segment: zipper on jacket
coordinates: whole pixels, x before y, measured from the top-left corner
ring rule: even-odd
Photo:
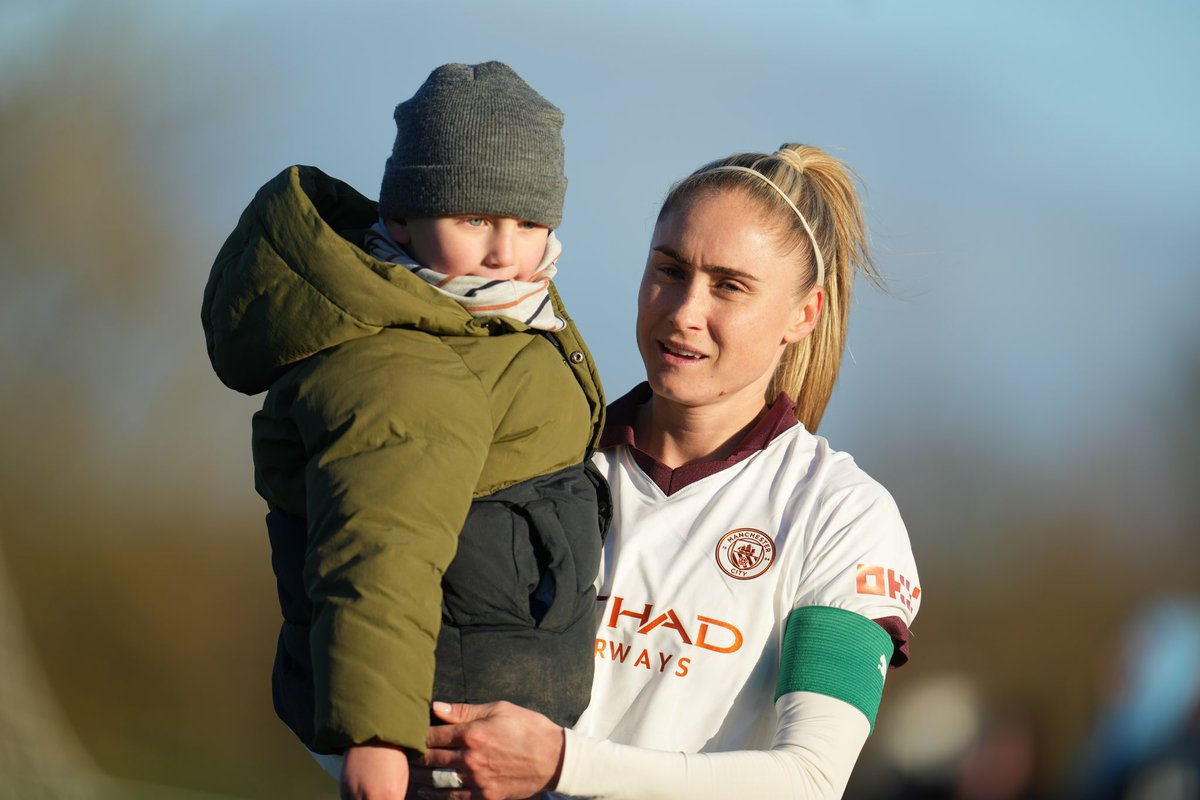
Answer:
[[[559,352],[564,364],[570,366],[565,348],[554,333],[549,331],[539,331],[538,333],[550,341],[556,349]]]

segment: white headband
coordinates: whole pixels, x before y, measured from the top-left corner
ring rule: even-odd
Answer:
[[[825,275],[824,260],[815,235],[809,223],[793,201],[780,187],[760,172],[746,167],[727,165],[712,168],[704,172],[734,171],[748,173],[760,179],[777,192],[787,203],[796,214],[809,238],[815,254],[817,278],[816,282],[818,286],[823,285]]]

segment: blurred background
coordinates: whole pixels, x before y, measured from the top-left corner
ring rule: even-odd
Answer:
[[[336,790],[272,714],[268,684],[278,616],[260,502],[252,488],[248,420],[260,401],[225,390],[208,366],[198,311],[211,260],[258,186],[290,163],[315,164],[374,198],[394,134],[391,112],[441,62],[504,59],[566,113],[568,191],[558,285],[597,358],[610,398],[626,392],[642,375],[632,336],[635,290],[658,204],[671,182],[717,156],[799,140],[829,149],[860,173],[886,292],[860,287],[841,383],[820,431],[893,491],[909,527],[924,590],[909,666],[891,675],[879,725],[846,796],[861,798],[1107,797],[1183,798],[1195,754],[1200,575],[1200,314],[1200,225],[1200,5],[1182,0],[964,3],[934,0],[563,2],[458,3],[0,0],[0,406],[7,440],[0,472],[0,798],[334,798]]]

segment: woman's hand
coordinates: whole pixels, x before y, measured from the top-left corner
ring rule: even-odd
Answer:
[[[408,754],[401,748],[381,743],[352,746],[346,750],[340,781],[340,800],[404,800],[409,778]]]
[[[429,728],[424,765],[430,769],[414,775],[415,782],[422,785],[417,796],[452,800],[512,800],[534,796],[554,788],[561,770],[565,737],[563,729],[539,713],[505,702],[476,705],[437,703],[432,704],[435,714],[448,724]],[[432,789],[439,784],[445,785],[448,776],[456,784],[460,778],[463,789]],[[431,770],[440,770],[436,782]]]

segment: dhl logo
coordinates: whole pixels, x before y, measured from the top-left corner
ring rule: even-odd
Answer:
[[[905,577],[894,570],[878,566],[860,564],[857,566],[856,583],[857,593],[862,594],[888,596],[901,602],[911,611],[919,600],[921,593],[920,587],[913,584]]]

